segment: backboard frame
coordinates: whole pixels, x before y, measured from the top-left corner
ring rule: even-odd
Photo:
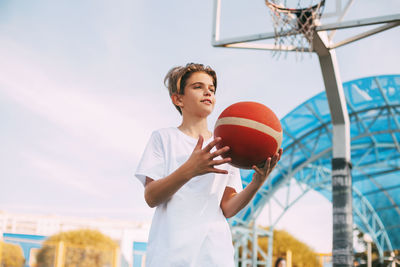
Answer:
[[[331,16],[336,15],[338,18],[337,22],[327,24],[318,26],[315,29],[316,32],[330,31],[327,37],[326,44],[327,48],[332,49],[340,47],[354,42],[375,34],[382,32],[400,25],[400,14],[386,15],[363,19],[344,21],[343,20],[350,7],[355,0],[349,0],[341,12],[337,11],[342,7],[335,7],[338,9],[333,13],[325,14],[325,16]],[[264,43],[254,43],[257,41],[273,39],[279,36],[284,36],[285,34],[280,34],[276,35],[275,32],[267,32],[242,36],[231,38],[220,39],[221,11],[221,0],[214,0],[214,10],[212,36],[212,46],[217,47],[222,47],[248,49],[266,50],[275,51],[304,51],[309,49],[307,48],[296,47],[291,45],[279,45]],[[332,41],[337,30],[364,27],[373,25],[379,25],[378,27],[364,31],[360,33],[336,42]]]

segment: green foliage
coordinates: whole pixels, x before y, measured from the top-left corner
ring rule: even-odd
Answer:
[[[279,257],[286,258],[286,254],[289,249],[292,253],[292,267],[320,267],[320,265],[316,252],[306,244],[300,241],[286,231],[282,230],[274,230],[273,239],[273,258],[276,259]],[[258,243],[260,248],[267,253],[268,249],[268,237],[260,237]]]
[[[21,247],[17,245],[7,243],[0,241],[0,251],[2,252],[0,266],[5,267],[20,267],[24,266],[25,261]]]
[[[110,238],[100,232],[95,230],[84,229],[82,230],[78,230],[59,233],[48,238],[39,252],[37,256],[37,267],[47,267],[54,266],[56,261],[56,254],[59,254],[60,246],[60,241],[64,246],[64,266],[67,267],[77,266],[82,267],[90,267],[103,266],[111,263],[114,250],[118,245]]]
[[[356,240],[359,246],[364,248],[364,251],[355,253],[355,260],[358,262],[367,262],[367,243],[364,239],[364,233],[362,232],[357,228],[356,228],[352,230],[355,232],[356,232],[357,239]],[[371,244],[372,254],[372,261],[377,261],[375,262],[379,263],[379,253],[377,247],[374,243]],[[375,265],[373,264],[373,266],[377,266]]]
[[[367,253],[368,255],[367,249],[368,247],[364,237],[365,234],[360,230],[356,227],[352,230],[356,233],[356,241],[358,245],[361,249],[362,251],[355,252],[355,253],[354,257],[356,262],[361,266],[365,266],[367,265],[368,257]],[[381,262],[380,264],[379,252],[377,247],[375,243],[371,242],[371,253],[372,267],[389,266],[392,262],[386,259],[392,257],[394,256],[391,253],[395,253],[394,254],[395,257],[400,258],[400,250],[394,250],[393,252],[389,251],[384,251],[384,255],[385,259],[383,265]]]

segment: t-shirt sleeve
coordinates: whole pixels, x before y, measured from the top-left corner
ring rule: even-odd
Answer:
[[[153,132],[146,146],[141,159],[136,170],[135,175],[145,186],[146,176],[153,179],[153,180],[157,180],[162,178],[166,176],[165,173],[165,159],[163,146],[160,134],[157,132]]]
[[[229,164],[228,175],[228,179],[227,186],[231,187],[235,189],[237,193],[243,190],[242,180],[241,179],[240,170],[237,168],[230,165]]]

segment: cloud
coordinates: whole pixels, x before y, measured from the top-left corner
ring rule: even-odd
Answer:
[[[99,208],[74,206],[72,207],[65,207],[57,205],[57,206],[49,204],[45,206],[41,205],[27,204],[20,204],[14,203],[4,206],[0,206],[0,213],[2,209],[3,210],[11,212],[16,212],[21,213],[32,214],[36,213],[43,214],[52,214],[72,216],[87,217],[95,217],[99,218],[104,217],[110,217],[124,219],[130,219],[141,222],[150,223],[153,212],[154,214],[154,209],[144,208],[140,209],[132,207],[128,208],[112,207],[114,208]]]
[[[23,157],[27,160],[29,165],[38,170],[41,175],[39,177],[43,179],[47,179],[60,185],[60,189],[66,186],[72,188],[77,189],[82,192],[82,193],[101,198],[110,197],[109,195],[106,195],[104,191],[99,189],[95,182],[97,177],[92,177],[77,170],[72,167],[65,164],[52,159],[46,158],[44,156],[37,154],[33,152],[24,152]]]
[[[55,194],[62,196],[65,190],[72,189],[84,193],[80,196],[92,196],[96,203],[86,203],[84,208],[76,198],[65,208],[61,207],[66,204],[62,198],[58,202],[61,206],[52,206],[46,203],[46,207],[40,208],[40,204],[34,207],[32,202],[20,205],[23,211],[49,211],[97,215],[101,214],[120,217],[128,216],[146,218],[151,218],[151,210],[136,198],[142,199],[142,186],[137,188],[125,179],[132,178],[135,167],[153,128],[169,124],[169,119],[164,109],[168,107],[173,115],[174,109],[166,99],[161,105],[157,101],[163,97],[158,91],[152,93],[142,84],[126,84],[135,87],[124,92],[119,86],[109,87],[117,77],[112,75],[105,77],[100,75],[96,81],[91,78],[80,80],[73,80],[62,64],[56,64],[45,54],[39,54],[25,44],[3,37],[0,40],[0,95],[3,102],[8,104],[8,113],[12,120],[24,119],[28,118],[14,112],[28,111],[34,122],[45,122],[38,125],[24,121],[15,121],[20,125],[26,125],[24,132],[28,146],[23,146],[19,143],[14,143],[15,153],[22,156],[21,172],[26,172],[28,177],[35,176],[56,185]],[[119,206],[120,209],[96,209],[97,205],[107,205]],[[40,199],[47,203],[44,196],[34,195],[35,200]],[[79,79],[87,74],[74,71],[74,75],[80,75]],[[12,208],[15,201],[10,200],[6,207]],[[11,174],[16,175],[10,166],[6,166]],[[5,194],[4,198],[11,199],[13,196]],[[4,135],[6,141],[15,140]],[[10,108],[16,104],[18,109]],[[5,134],[14,134],[10,130]],[[11,188],[10,192],[19,189]]]
[[[140,130],[146,123],[146,118],[133,113],[146,104],[142,102],[136,104],[129,110],[124,109],[127,105],[127,100],[111,92],[107,94],[96,94],[85,89],[74,86],[65,86],[56,80],[50,79],[56,76],[38,63],[30,51],[13,42],[9,41],[2,45],[4,49],[0,53],[2,60],[0,64],[0,88],[7,96],[26,108],[50,121],[68,133],[94,145],[114,150],[131,156],[136,140],[147,140],[149,134]],[[21,55],[20,57],[14,55]]]

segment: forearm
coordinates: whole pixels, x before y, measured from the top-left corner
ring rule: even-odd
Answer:
[[[145,199],[147,203],[150,207],[155,207],[171,198],[179,189],[193,177],[192,173],[189,166],[187,164],[183,164],[183,165],[169,175],[163,178],[146,184],[145,191]]]
[[[229,218],[235,215],[247,205],[252,199],[262,184],[258,183],[253,180],[250,184],[249,184],[239,193],[234,193],[231,197],[225,198],[227,199],[223,204],[222,202],[221,208],[226,218]]]
[[[264,183],[280,159],[283,152],[281,147],[276,154],[272,158],[268,158],[265,163],[263,168],[259,168],[256,166],[252,166],[255,171],[253,175],[252,180],[241,193],[236,193],[233,189],[229,190],[226,187],[223,198],[221,202],[221,208],[224,214],[227,218],[231,217],[235,215],[249,203],[256,193]]]

